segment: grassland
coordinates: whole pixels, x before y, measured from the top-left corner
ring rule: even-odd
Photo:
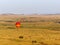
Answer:
[[[60,45],[60,15],[33,15],[27,16],[29,15],[22,15],[24,16],[20,15],[0,15],[0,45]],[[15,23],[18,21],[22,22],[21,23],[21,27],[17,30],[15,26]]]

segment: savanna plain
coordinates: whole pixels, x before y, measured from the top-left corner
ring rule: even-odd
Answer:
[[[60,15],[58,14],[50,14],[46,15],[48,14],[44,15],[39,15],[35,14],[31,15],[17,14],[0,14],[0,45],[60,45]],[[17,29],[15,23],[18,21],[20,21],[21,25],[20,28]]]

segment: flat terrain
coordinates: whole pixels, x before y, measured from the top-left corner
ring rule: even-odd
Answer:
[[[19,14],[17,15],[10,14],[6,15],[8,14],[4,14],[2,15],[1,13],[0,18],[0,45],[60,45],[60,15],[55,14],[57,15],[35,15],[37,14],[33,15],[22,15],[24,14],[20,15]],[[21,23],[21,27],[17,30],[16,25],[15,27],[15,23],[18,21],[22,22]]]

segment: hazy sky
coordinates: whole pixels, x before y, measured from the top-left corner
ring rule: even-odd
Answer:
[[[56,13],[60,13],[60,0],[0,0],[0,13],[20,13],[29,14],[36,13],[43,14]]]

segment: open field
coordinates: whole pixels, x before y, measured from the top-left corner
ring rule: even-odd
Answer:
[[[20,15],[0,15],[0,45],[60,45],[60,15],[22,15],[24,16]],[[21,23],[21,27],[17,30],[15,26],[15,23],[18,21],[22,22]]]

